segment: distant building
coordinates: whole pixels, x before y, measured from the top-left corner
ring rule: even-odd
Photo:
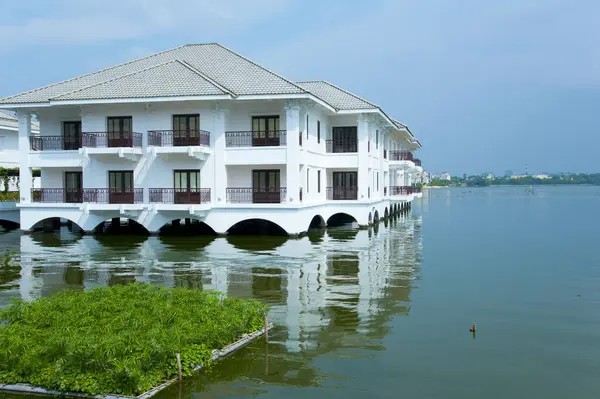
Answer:
[[[511,170],[506,170],[504,175],[505,177],[509,177],[513,175],[513,171]]]
[[[494,179],[495,175],[493,173],[489,173],[486,176],[485,175],[486,179],[490,180]]]
[[[445,180],[450,181],[451,179],[451,177],[449,173],[447,172],[443,172],[440,177],[441,180]]]
[[[546,174],[540,174],[538,175],[534,175],[533,177],[537,179],[549,179],[552,177]]]

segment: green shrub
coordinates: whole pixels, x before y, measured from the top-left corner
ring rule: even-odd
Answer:
[[[255,300],[228,298],[221,293],[169,288],[137,283],[130,285],[98,288],[87,291],[65,291],[28,303],[18,301],[0,313],[0,383],[27,383],[37,386],[64,391],[78,391],[90,394],[114,394],[137,395],[177,375],[175,354],[180,352],[184,376],[191,375],[198,364],[210,365],[212,350],[221,348],[237,340],[241,335],[262,329],[266,306]]]
[[[20,200],[20,196],[19,192],[11,192],[3,193],[5,192],[0,192],[0,202],[19,202]]]

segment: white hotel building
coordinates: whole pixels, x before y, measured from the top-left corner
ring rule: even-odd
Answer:
[[[325,224],[333,215],[346,214],[363,226],[376,222],[395,210],[408,205],[418,193],[411,180],[421,171],[420,161],[412,155],[421,145],[406,126],[388,116],[380,107],[324,81],[292,82],[218,44],[182,46],[100,71],[1,99],[0,108],[17,111],[20,178],[20,224],[22,230],[32,230],[47,218],[66,218],[88,233],[108,219],[125,218],[139,222],[152,234],[175,220],[197,220],[205,223],[217,233],[224,234],[240,222],[251,219],[263,219],[276,224],[289,234],[302,234],[313,224]],[[41,188],[32,188],[32,168],[41,170]],[[39,120],[39,134],[31,131],[32,114]]]

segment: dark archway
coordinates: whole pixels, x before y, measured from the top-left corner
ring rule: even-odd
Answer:
[[[377,210],[376,210],[373,217],[373,223],[378,223],[379,221],[379,214]]]
[[[216,236],[217,234],[208,224],[196,219],[187,218],[185,219],[179,219],[173,220],[160,228],[159,233],[161,235],[183,235],[187,236],[192,235],[205,235]]]
[[[336,227],[357,223],[356,219],[350,215],[345,213],[337,213],[333,215],[327,220],[327,226],[330,227]]]
[[[117,235],[140,235],[147,236],[151,233],[141,224],[132,219],[116,217],[100,223],[93,230],[94,234]]]
[[[60,230],[61,226],[66,226],[69,231],[83,233],[83,229],[75,222],[71,220],[66,218],[56,217],[50,217],[39,221],[34,224],[31,229],[33,231],[38,231],[42,230],[46,232],[50,232]]]
[[[20,224],[18,223],[6,220],[0,220],[0,229],[3,229],[8,231],[18,229],[20,226]]]
[[[228,235],[251,235],[255,236],[259,235],[268,236],[288,236],[287,232],[282,227],[275,223],[264,219],[247,219],[236,223],[227,230]]]
[[[369,211],[368,218],[368,224],[372,224],[373,220],[371,211],[370,213]]]
[[[389,216],[388,210],[387,206],[384,211],[384,219],[387,220]]]
[[[324,228],[326,225],[324,220],[322,216],[318,215],[315,215],[312,219],[309,225],[309,230],[314,229]]]

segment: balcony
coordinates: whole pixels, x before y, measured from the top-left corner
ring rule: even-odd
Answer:
[[[74,150],[78,150],[82,145],[81,140],[72,140],[62,136],[30,136],[29,138],[31,151],[51,151]]]
[[[413,160],[414,164],[418,167],[421,167],[422,165],[422,163],[420,159],[414,158]]]
[[[243,204],[258,204],[281,203],[285,202],[287,190],[284,186],[280,188],[262,188],[258,189],[252,188],[226,188],[226,198],[228,203]]]
[[[148,145],[159,147],[174,147],[199,146],[210,147],[210,132],[201,130],[153,130],[148,132]]]
[[[52,188],[42,188],[40,189],[32,189],[32,202],[43,203],[85,203],[108,204],[138,204],[143,203],[143,188],[125,189],[110,189],[106,188],[96,189],[74,189]]]
[[[418,194],[422,193],[422,188],[419,186],[413,186],[412,189],[412,193],[414,194]]]
[[[185,189],[163,188],[151,188],[149,191],[149,199],[150,203],[161,204],[205,204],[211,202],[211,192],[210,188]]]
[[[326,196],[327,200],[358,200],[358,187],[326,187]]]
[[[142,133],[123,133],[101,132],[87,132],[82,134],[82,147],[95,148],[133,148],[142,146]]]
[[[413,193],[414,187],[410,186],[391,186],[390,189],[390,195],[393,196],[407,196]]]
[[[412,153],[409,151],[403,150],[399,150],[401,151],[390,151],[389,154],[389,160],[392,161],[413,161],[414,158]]]
[[[287,143],[287,134],[286,130],[276,130],[272,131],[230,131],[225,133],[226,141],[226,147],[274,147],[285,146]]]
[[[326,153],[354,153],[358,152],[358,140],[347,140],[342,141],[326,140]]]

